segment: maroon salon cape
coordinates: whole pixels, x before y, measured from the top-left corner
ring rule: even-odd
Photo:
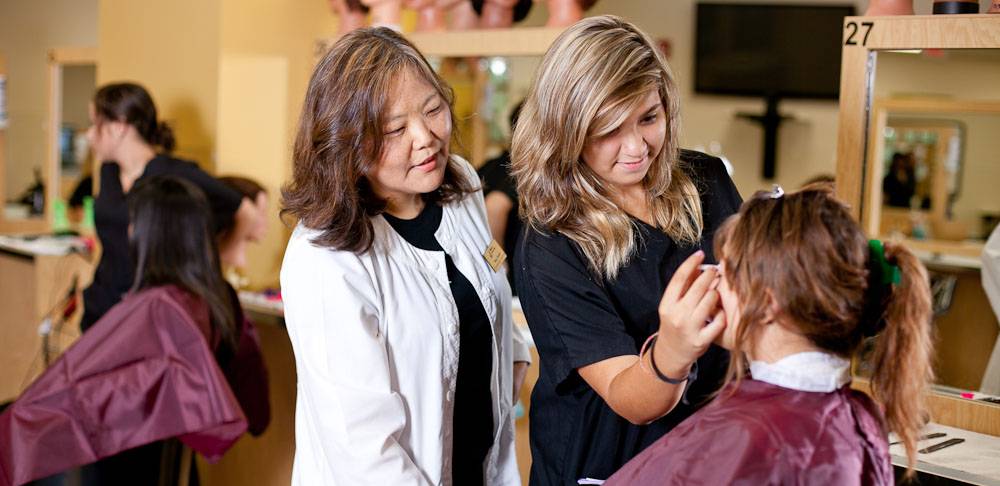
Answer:
[[[235,290],[229,287],[230,297],[237,314],[236,319],[241,326],[236,352],[229,356],[220,358],[219,353],[215,353],[217,360],[247,419],[249,433],[255,437],[261,435],[270,423],[269,380],[258,333],[253,323],[244,313]],[[213,350],[220,349],[221,337],[211,330],[207,306],[201,304],[203,319],[195,319],[202,328],[202,333],[209,338]]]
[[[604,486],[633,485],[712,485],[735,484],[760,485],[892,485],[894,479],[880,413],[872,401],[864,394],[846,387],[830,393],[803,392],[780,387],[748,378],[740,384],[734,395],[728,396],[732,384],[713,401],[627,463],[606,482]]]
[[[0,417],[0,485],[19,484],[159,440],[176,437],[210,461],[216,461],[247,430],[247,421],[202,332],[190,313],[198,301],[175,287],[167,286],[148,289],[125,298],[84,334],[17,399]]]

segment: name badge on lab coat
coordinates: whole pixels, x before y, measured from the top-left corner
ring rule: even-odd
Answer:
[[[483,254],[484,258],[494,272],[498,271],[506,259],[506,254],[499,244],[493,239]]]

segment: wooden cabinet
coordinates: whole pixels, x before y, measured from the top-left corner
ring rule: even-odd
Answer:
[[[0,403],[14,400],[44,369],[46,352],[51,360],[78,338],[82,305],[80,301],[82,289],[89,285],[94,267],[92,260],[75,253],[61,256],[38,254],[0,248],[0,342],[4,343],[4,352],[0,354]],[[76,312],[65,321],[57,320],[48,333],[48,338],[42,336],[41,327],[47,315],[60,312],[66,297],[74,285],[77,301]]]

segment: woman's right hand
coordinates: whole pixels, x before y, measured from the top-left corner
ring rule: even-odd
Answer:
[[[709,347],[725,328],[725,317],[719,305],[719,294],[714,285],[719,272],[713,267],[699,273],[699,266],[704,260],[704,252],[698,251],[690,256],[674,273],[664,293],[659,306],[660,327],[653,357],[658,369],[671,378],[679,378],[686,376],[690,367]],[[705,323],[711,317],[711,323]]]

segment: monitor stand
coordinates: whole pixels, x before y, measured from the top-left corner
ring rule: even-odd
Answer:
[[[783,121],[790,120],[794,117],[783,116],[778,113],[778,104],[780,97],[776,95],[769,95],[765,97],[766,107],[764,114],[755,114],[743,112],[736,113],[739,118],[747,119],[761,124],[764,130],[763,159],[763,178],[769,180],[774,179],[776,158],[778,128]]]

